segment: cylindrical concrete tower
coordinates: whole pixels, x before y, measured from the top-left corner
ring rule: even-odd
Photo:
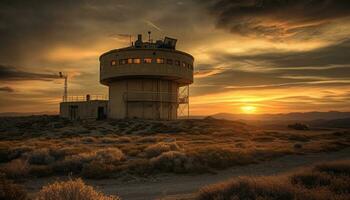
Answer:
[[[159,40],[154,43],[150,41],[146,42],[142,42],[142,35],[138,35],[138,38],[132,46],[124,48],[112,50],[101,55],[100,58],[100,82],[105,85],[109,86],[109,94],[108,117],[116,119],[125,118],[159,119],[170,120],[177,118],[177,110],[180,102],[179,97],[179,87],[185,86],[193,83],[193,66],[194,58],[189,54],[175,49],[176,40],[166,37],[163,41]]]

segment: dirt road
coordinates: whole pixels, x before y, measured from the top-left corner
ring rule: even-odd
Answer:
[[[236,167],[221,171],[216,174],[188,175],[160,175],[155,179],[143,181],[131,182],[123,182],[119,180],[108,179],[102,180],[91,180],[87,182],[105,193],[119,195],[124,200],[140,200],[169,199],[181,199],[180,197],[190,196],[197,191],[200,187],[229,179],[233,177],[242,176],[274,175],[287,172],[298,168],[312,165],[319,162],[338,160],[350,159],[350,147],[341,151],[333,152],[328,152],[305,155],[292,155],[286,156],[263,163]],[[52,179],[35,179],[26,182],[25,185],[32,191],[36,191],[43,185],[54,180]]]

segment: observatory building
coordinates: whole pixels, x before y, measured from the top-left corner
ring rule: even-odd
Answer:
[[[111,50],[101,55],[99,59],[100,63],[100,83],[109,87],[109,96],[108,100],[86,98],[77,102],[68,100],[60,104],[60,116],[72,119],[81,118],[100,118],[104,116],[115,119],[132,118],[136,118],[160,120],[176,120],[181,111],[183,115],[189,115],[189,86],[193,81],[193,66],[194,58],[189,54],[175,49],[177,40],[167,37],[163,40],[158,40],[154,42],[149,38],[147,42],[144,42],[140,33],[135,41],[129,47]],[[87,111],[90,117],[86,117]]]

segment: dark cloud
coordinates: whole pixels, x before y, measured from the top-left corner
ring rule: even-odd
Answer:
[[[346,40],[337,44],[305,52],[278,52],[264,53],[252,55],[226,55],[222,57],[223,61],[227,62],[248,61],[254,61],[259,62],[268,63],[270,68],[271,67],[323,67],[333,65],[350,65],[350,58],[348,54],[350,51],[350,40]]]
[[[277,52],[243,55],[221,54],[216,51],[216,59],[217,63],[225,64],[226,67],[212,74],[216,69],[215,65],[200,65],[199,69],[196,73],[197,75],[206,74],[210,74],[207,76],[196,78],[194,95],[200,95],[233,90],[251,90],[264,89],[317,86],[322,87],[335,87],[350,84],[350,58],[347,54],[350,50],[350,40],[346,40],[337,44],[305,52]],[[236,67],[241,65],[249,71],[243,71]],[[263,70],[251,70],[257,67]]]
[[[44,80],[46,81],[56,79],[60,77],[56,74],[42,73],[29,72],[18,70],[17,68],[10,66],[8,66],[0,65],[0,81],[10,81],[29,80]]]
[[[14,89],[13,89],[9,87],[0,87],[0,92],[8,92],[9,93],[14,92]]]
[[[113,27],[119,22],[128,19],[120,12],[118,12],[118,2],[105,1],[109,4],[100,4],[96,1],[72,1],[66,0],[49,2],[44,0],[12,1],[5,0],[0,2],[0,43],[2,44],[0,47],[0,61],[5,62],[13,61],[21,59],[25,59],[29,56],[37,55],[43,53],[57,44],[81,44],[93,39],[96,32],[104,27],[104,23]],[[100,21],[99,27],[93,22]]]
[[[177,0],[168,0],[164,1],[154,0],[134,0],[130,1],[120,0],[106,0],[102,1],[92,0],[78,0],[74,1],[68,0],[53,1],[37,0],[29,0],[25,1],[13,0],[2,0],[0,4],[0,63],[13,63],[17,65],[25,65],[25,63],[16,63],[16,61],[30,60],[34,57],[39,57],[58,46],[73,46],[87,49],[101,38],[109,38],[111,42],[115,42],[112,37],[128,34],[136,35],[135,30],[141,30],[145,32],[153,29],[145,22],[150,19],[166,24],[174,29],[175,25],[169,23],[170,16],[167,11],[171,7],[177,8],[172,10],[171,16],[178,16],[180,6],[176,6]],[[178,20],[178,23],[184,24],[186,17],[182,15],[183,20]]]
[[[305,32],[311,33],[315,36],[319,30],[317,29],[336,19],[350,16],[350,2],[347,0],[207,0],[205,5],[211,14],[217,18],[217,26],[221,28],[227,29],[232,32],[245,35],[250,34],[261,36],[285,37]]]
[[[276,70],[266,72],[252,71],[243,71],[232,69],[227,69],[210,76],[195,79],[194,91],[192,89],[192,95],[200,95],[216,93],[234,90],[255,90],[264,89],[285,88],[285,89],[293,87],[309,87],[316,86],[325,88],[329,87],[330,88],[340,86],[350,85],[350,67],[337,67],[333,68],[328,68],[315,70],[309,69]],[[234,64],[231,65],[234,68]]]

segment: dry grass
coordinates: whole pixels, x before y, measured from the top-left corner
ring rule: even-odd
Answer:
[[[24,123],[20,121],[18,125],[25,134],[14,137],[0,132],[1,139],[0,144],[0,170],[6,173],[8,177],[17,178],[29,176],[37,176],[66,175],[70,174],[92,178],[116,177],[121,174],[130,173],[141,175],[148,175],[159,172],[182,173],[199,173],[222,169],[237,165],[242,165],[259,162],[290,154],[304,154],[325,151],[336,151],[350,146],[350,132],[345,130],[329,131],[296,131],[290,130],[266,131],[237,122],[211,119],[195,120],[182,120],[167,122],[161,122],[134,120],[130,121],[95,121],[72,123],[65,121],[58,121],[50,125],[50,118],[45,118],[42,123],[38,118],[34,118],[35,127],[30,128],[33,123]],[[87,132],[92,129],[97,132]],[[125,134],[130,132],[135,134]],[[11,130],[9,125],[5,124]]]
[[[180,151],[183,149],[175,142],[168,143],[164,142],[158,142],[160,143],[153,144],[147,147],[144,151],[147,156],[148,157],[150,158],[158,156],[163,153],[165,152],[172,151]]]
[[[12,181],[5,179],[3,175],[0,175],[0,199],[3,200],[26,200],[27,198],[27,194],[23,186],[18,185],[13,183]]]
[[[5,164],[1,169],[1,171],[9,178],[13,178],[15,179],[20,178],[26,178],[29,172],[29,165],[27,160],[21,159],[16,159],[11,161],[10,162]]]
[[[43,149],[38,149],[31,151],[33,152],[28,153],[27,158],[28,156],[28,161],[30,164],[43,165],[47,165],[54,162],[55,160],[56,159],[52,156],[51,156],[48,148],[41,148]]]
[[[49,185],[43,187],[38,193],[35,199],[36,200],[119,200],[119,197],[113,196],[107,196],[102,193],[97,191],[92,187],[85,184],[81,179],[76,179],[78,180],[71,180],[59,182],[56,182]]]
[[[349,198],[350,192],[350,160],[344,161],[321,164],[309,169],[294,173],[295,174],[275,177],[239,177],[226,182],[204,187],[200,190],[196,199],[199,200],[225,200],[229,199],[238,200],[258,200],[262,199],[267,200],[302,200],[306,199],[311,200],[345,200]]]

